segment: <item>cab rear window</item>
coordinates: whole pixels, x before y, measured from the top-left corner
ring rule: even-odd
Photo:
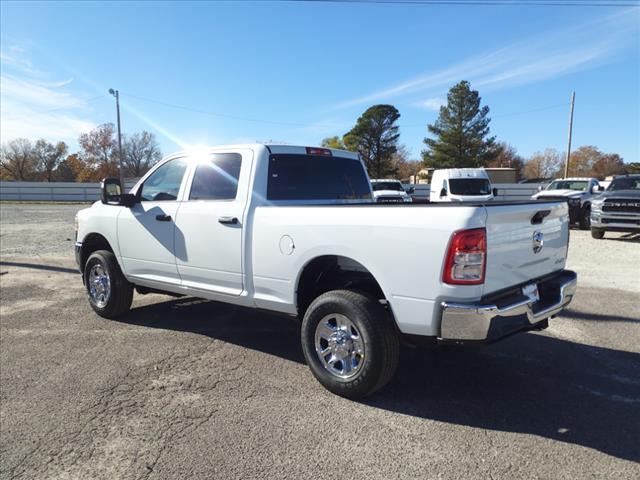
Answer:
[[[343,157],[288,154],[270,155],[268,177],[267,196],[268,200],[360,200],[371,199],[370,187],[367,177],[360,161]]]

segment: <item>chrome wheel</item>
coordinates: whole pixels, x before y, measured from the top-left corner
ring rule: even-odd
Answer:
[[[319,359],[326,370],[336,377],[343,379],[351,378],[359,372],[363,364],[365,357],[364,343],[360,334],[354,323],[342,314],[333,314],[323,317],[316,327],[315,336],[315,349]]]
[[[111,291],[111,287],[110,278],[108,273],[102,264],[98,263],[91,267],[87,283],[88,291],[92,301],[96,307],[101,308],[105,307],[109,299]]]

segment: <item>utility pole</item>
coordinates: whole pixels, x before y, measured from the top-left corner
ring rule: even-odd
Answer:
[[[114,96],[116,100],[117,120],[118,145],[119,165],[119,176],[122,189],[124,190],[123,158],[122,148],[121,129],[120,113],[119,100],[119,90],[109,89],[109,93]]]
[[[574,109],[575,96],[575,92],[572,92],[570,108],[569,124],[568,133],[568,143],[565,164],[564,178],[567,178],[569,174],[569,165],[571,148],[572,134],[573,115]]]

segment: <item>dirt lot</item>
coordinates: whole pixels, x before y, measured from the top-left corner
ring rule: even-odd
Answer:
[[[580,286],[574,304],[544,332],[518,335],[483,349],[403,350],[398,375],[385,390],[364,402],[352,402],[329,394],[313,378],[302,360],[298,324],[289,318],[193,299],[171,299],[161,296],[136,296],[133,311],[119,321],[105,321],[91,312],[73,261],[73,216],[80,205],[0,205],[1,262],[0,269],[0,478],[114,479],[119,478],[368,478],[639,478],[640,467],[640,239],[610,233],[604,241],[592,240],[587,232],[572,230],[568,267],[578,270]]]

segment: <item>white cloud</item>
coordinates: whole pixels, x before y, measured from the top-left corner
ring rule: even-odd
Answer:
[[[23,137],[32,139],[43,138],[52,141],[63,141],[74,144],[80,133],[92,129],[96,124],[86,118],[87,101],[81,96],[77,95],[66,89],[74,80],[68,79],[59,81],[49,80],[49,74],[36,68],[23,48],[13,45],[2,52],[0,59],[2,70],[0,77],[0,141],[5,142],[18,137]]]
[[[637,43],[639,30],[635,11],[624,10],[613,15],[561,31],[549,32],[488,52],[467,59],[437,71],[428,72],[372,93],[342,102],[334,106],[331,110],[337,110],[358,105],[425,93],[441,93],[462,79],[470,80],[474,87],[495,88],[509,88],[520,85],[539,82],[570,73],[596,67],[615,60],[616,54]],[[423,103],[422,108],[430,108]]]
[[[446,99],[439,97],[435,97],[433,98],[428,98],[424,100],[417,102],[415,106],[429,110],[439,111],[440,107],[446,104]]]

